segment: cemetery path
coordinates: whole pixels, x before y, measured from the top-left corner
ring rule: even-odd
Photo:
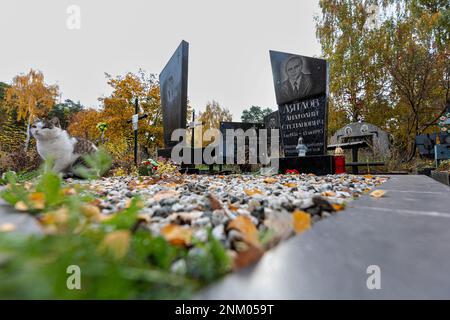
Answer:
[[[450,188],[425,176],[411,175],[393,176],[379,188],[387,191],[386,196],[380,199],[365,196],[350,203],[347,209],[316,224],[311,230],[293,238],[266,253],[257,264],[229,276],[198,294],[195,299],[415,299],[450,298]],[[370,276],[373,280],[373,271],[367,274],[367,268],[372,265],[379,266],[381,289],[368,289],[367,281]]]
[[[14,231],[19,232],[25,234],[38,234],[42,233],[42,229],[40,225],[36,219],[32,216],[27,213],[20,213],[16,211],[11,209],[11,206],[6,203],[3,199],[0,199],[0,225],[6,225],[10,224],[14,226]]]

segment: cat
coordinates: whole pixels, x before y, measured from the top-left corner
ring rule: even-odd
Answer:
[[[62,129],[58,118],[55,117],[50,120],[44,119],[45,120],[36,119],[32,124],[30,129],[31,133],[36,140],[37,150],[38,153],[43,160],[50,158],[54,160],[53,169],[56,172],[61,173],[66,177],[77,176],[73,171],[74,167],[81,162],[84,155],[95,153],[98,149],[93,143],[88,140],[70,136],[67,131]]]

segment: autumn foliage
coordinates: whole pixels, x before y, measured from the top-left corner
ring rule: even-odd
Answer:
[[[133,131],[130,121],[132,116],[135,112],[135,99],[138,100],[140,115],[147,114],[147,118],[140,120],[138,130],[139,144],[144,156],[154,153],[157,147],[162,147],[162,116],[160,110],[160,95],[159,84],[154,75],[147,75],[144,71],[140,70],[137,74],[129,73],[123,76],[113,77],[106,73],[106,80],[113,90],[110,96],[101,98],[103,106],[100,110],[88,109],[78,113],[71,119],[71,123],[67,130],[73,135],[87,138],[99,144],[104,144],[108,151],[113,154],[116,158],[125,158],[132,154],[133,140]],[[98,122],[104,122],[108,125],[104,135],[104,141],[100,140],[101,133],[97,127]]]

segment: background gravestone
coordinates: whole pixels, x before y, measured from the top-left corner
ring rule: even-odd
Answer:
[[[223,139],[223,143],[222,147],[220,151],[221,153],[219,156],[223,158],[223,163],[227,163],[227,143],[226,130],[229,129],[236,130],[241,129],[245,132],[249,129],[255,128],[258,141],[259,141],[259,129],[264,129],[264,124],[260,123],[254,123],[232,122],[220,122],[220,131],[222,135]],[[234,149],[231,155],[232,155],[228,162],[233,163],[237,163],[237,144],[235,138],[234,144]],[[258,152],[258,146],[250,146],[247,138],[246,137],[245,146],[246,150],[251,147],[256,147],[256,152]],[[246,158],[248,161],[247,157]]]
[[[328,82],[327,61],[325,60],[286,53],[274,51],[270,51],[272,69],[276,99],[278,105],[280,129],[281,129],[281,139],[285,156],[297,156],[296,148],[299,136],[303,136],[303,141],[307,145],[308,149],[307,155],[326,155],[326,149],[328,93]]]
[[[267,115],[263,118],[263,122],[265,126],[266,129],[279,129],[279,112],[277,111],[275,111]]]
[[[162,71],[159,77],[161,92],[161,103],[163,119],[164,139],[165,147],[168,148],[172,147],[177,144],[177,141],[171,141],[171,135],[174,130],[181,128],[186,128],[187,104],[187,90],[188,68],[188,53],[189,45],[186,41],[182,41]]]
[[[377,126],[369,123],[363,122],[354,122],[356,123],[351,123],[340,129],[331,137],[330,142],[333,145],[346,143],[360,141],[366,141],[369,147],[376,153],[387,157],[390,153],[391,136],[388,133]]]

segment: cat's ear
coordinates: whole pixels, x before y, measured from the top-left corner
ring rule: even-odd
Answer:
[[[53,117],[50,121],[54,126],[59,127],[60,127],[60,122],[58,118],[57,117]]]
[[[31,123],[36,123],[41,121],[41,119],[35,116],[34,118],[33,116]]]

